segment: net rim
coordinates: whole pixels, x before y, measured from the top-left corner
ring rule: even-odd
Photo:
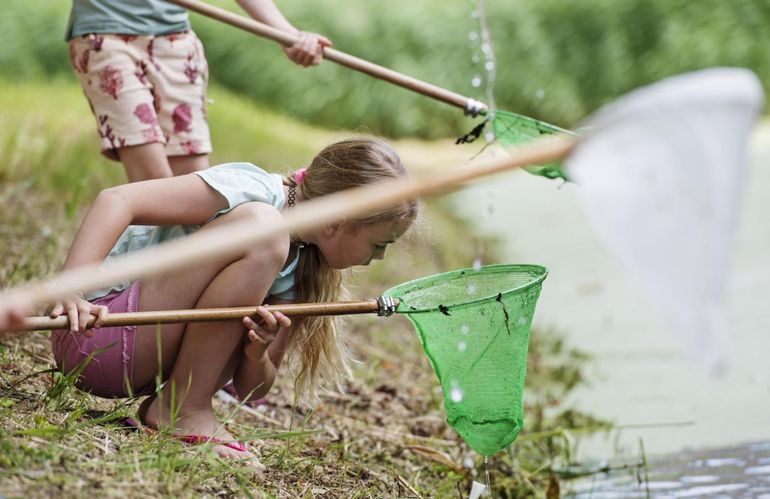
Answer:
[[[523,291],[541,284],[547,276],[549,271],[546,267],[536,264],[489,264],[477,269],[469,267],[431,275],[408,281],[387,290],[383,295],[392,297],[401,300],[395,312],[405,315],[440,311],[440,304],[434,307],[405,310],[401,310],[407,303],[393,293],[397,290],[408,287],[417,287],[426,282],[438,279],[449,279],[469,273],[499,273],[515,271],[529,271],[538,274],[528,282],[519,286],[508,288],[492,295],[488,295],[453,305],[448,308],[464,307],[495,299],[499,296],[504,296]]]
[[[560,127],[544,121],[514,112],[502,110],[496,110],[490,120],[494,124],[497,117],[501,116],[504,118],[520,120],[534,126],[539,129],[545,129],[548,133],[559,134],[563,134],[571,136],[578,136],[577,132]]]
[[[758,112],[764,100],[761,83],[758,77],[750,69],[733,67],[713,67],[667,77],[649,85],[635,89],[612,103],[605,105],[585,120],[581,127],[586,129],[588,133],[594,134],[596,129],[605,134],[608,129],[649,116],[659,119],[663,112],[685,113],[687,106],[714,107],[715,104],[748,106]]]

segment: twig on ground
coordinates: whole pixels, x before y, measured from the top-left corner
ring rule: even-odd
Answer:
[[[397,482],[403,487],[409,491],[410,493],[414,495],[414,497],[420,498],[422,497],[401,475],[397,474],[396,477]]]
[[[455,463],[446,453],[428,447],[417,445],[407,445],[405,448],[452,470],[459,474],[461,474],[465,472],[464,468],[459,464]]]

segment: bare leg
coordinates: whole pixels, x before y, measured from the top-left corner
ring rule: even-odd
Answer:
[[[146,144],[126,147],[118,149],[118,155],[124,166],[129,182],[134,182],[156,178],[171,177],[173,173],[166,155],[164,145],[158,142]]]
[[[172,156],[167,157],[174,176],[186,174],[205,169],[209,167],[209,158],[208,154],[202,154],[198,155]]]
[[[233,438],[215,418],[211,402],[213,395],[233,373],[242,355],[244,328],[239,320],[214,323],[195,323],[187,325],[166,325],[161,328],[162,377],[166,382],[159,397],[146,406],[145,421],[152,426],[168,426],[173,391],[176,414],[173,431],[182,434],[213,436],[227,440]],[[193,270],[182,271],[144,282],[140,293],[139,310],[241,306],[260,304],[285,260],[288,249],[289,240],[287,235],[277,241],[256,247],[241,257],[220,259],[197,267]],[[158,372],[155,326],[139,327],[136,339],[132,382],[136,390],[153,382]],[[214,221],[209,226],[236,221],[249,217],[257,224],[278,222],[280,215],[276,212],[265,211],[264,206],[249,203]],[[244,453],[219,445],[213,447],[223,457],[244,458]]]

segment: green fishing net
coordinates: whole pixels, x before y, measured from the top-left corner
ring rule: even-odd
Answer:
[[[542,135],[559,133],[576,135],[572,132],[539,120],[515,113],[497,110],[491,121],[496,140],[506,149],[518,146]],[[538,175],[553,179],[559,178],[567,180],[559,162],[554,162],[548,164],[526,167],[529,172]]]
[[[424,350],[442,386],[447,421],[471,448],[484,455],[491,455],[510,444],[523,427],[523,395],[529,334],[536,303],[547,269],[536,265],[489,265],[478,269],[463,269],[411,281],[388,290],[385,295],[401,300],[396,312],[406,314],[415,327]]]

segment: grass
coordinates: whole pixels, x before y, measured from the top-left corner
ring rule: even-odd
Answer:
[[[495,98],[498,108],[517,112],[569,128],[576,126],[592,111],[632,89],[670,75],[711,66],[739,66],[756,71],[768,92],[770,83],[770,4],[763,0],[557,0],[488,0],[484,2],[496,61]],[[274,43],[195,14],[192,23],[204,43],[211,67],[212,81],[275,110],[327,128],[353,128],[363,125],[389,137],[443,137],[465,133],[474,126],[458,109],[332,63],[311,69],[300,69],[288,61]],[[335,48],[471,98],[484,101],[487,79],[477,18],[472,17],[482,2],[446,2],[441,0],[366,2],[326,0],[321,8],[301,0],[281,0],[280,8],[298,28],[328,34]],[[0,19],[0,75],[21,80],[71,74],[64,37],[70,3],[45,0],[4,0],[4,15]],[[209,0],[224,8],[240,12],[234,0]],[[481,79],[481,85],[473,87],[474,76]]]
[[[228,496],[259,497],[345,497],[466,496],[473,479],[483,481],[488,470],[496,497],[551,497],[559,490],[558,469],[570,464],[570,432],[585,427],[603,427],[601,422],[559,406],[566,393],[583,381],[580,368],[586,356],[567,347],[553,330],[533,333],[529,367],[530,388],[525,405],[528,429],[511,449],[484,460],[472,453],[445,422],[440,388],[405,317],[382,318],[360,316],[348,319],[350,346],[360,362],[345,393],[325,393],[320,403],[309,409],[293,405],[291,380],[282,376],[259,410],[216,402],[218,415],[239,438],[249,442],[269,471],[256,475],[237,463],[220,461],[204,446],[187,447],[174,440],[127,428],[121,422],[136,411],[136,400],[102,400],[74,388],[75,377],[56,372],[46,332],[0,337],[0,495],[35,497],[100,495],[109,497]],[[0,82],[0,214],[0,250],[5,257],[0,264],[0,282],[7,286],[57,272],[82,213],[99,189],[123,181],[122,168],[98,156],[92,118],[77,86],[65,80],[23,85]],[[304,163],[322,143],[342,134],[308,127],[263,110],[216,87],[210,112],[216,150],[213,161],[248,160],[281,171]],[[406,242],[397,244],[389,258],[365,272],[353,272],[350,281],[354,297],[377,296],[390,286],[424,275],[469,265],[478,251],[466,227],[453,218],[440,202],[428,202],[425,218]],[[407,142],[397,144],[419,169],[448,156],[443,142],[438,144]],[[486,241],[487,260],[494,261],[494,242]]]

